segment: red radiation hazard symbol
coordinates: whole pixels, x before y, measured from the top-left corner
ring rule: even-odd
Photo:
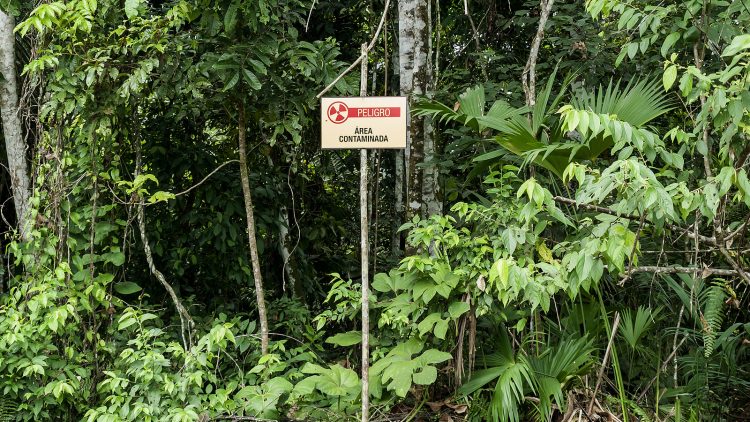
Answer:
[[[342,102],[333,102],[329,107],[327,111],[328,117],[332,123],[336,124],[340,124],[346,121],[348,118],[349,107]]]

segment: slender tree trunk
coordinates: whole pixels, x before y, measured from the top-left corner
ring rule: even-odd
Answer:
[[[401,254],[401,243],[402,235],[397,229],[402,225],[404,214],[404,152],[397,149],[394,153],[394,161],[395,165],[394,172],[394,177],[395,183],[394,188],[395,198],[393,223],[391,245],[391,252],[394,257],[399,257]]]
[[[423,214],[427,215],[442,214],[442,204],[440,191],[439,172],[437,165],[435,164],[438,157],[438,148],[435,137],[435,131],[433,122],[431,118],[425,118],[423,123],[424,145],[424,157],[427,164],[424,168],[422,190],[422,195],[425,208]],[[428,0],[427,24],[428,42],[426,71],[427,69],[426,96],[432,99],[435,89],[435,63],[433,59],[434,50],[433,52],[432,34],[433,30],[431,5],[433,0]]]
[[[18,110],[19,105],[16,79],[15,56],[15,35],[13,31],[15,26],[14,18],[0,11],[0,73],[3,79],[0,83],[0,112],[2,116],[3,131],[8,159],[8,167],[10,174],[18,228],[22,239],[26,239],[31,226],[27,220],[29,208],[30,186],[25,151],[25,147]]]
[[[428,29],[428,5],[427,0],[399,0],[399,50],[400,90],[401,94],[409,97],[409,104],[413,105],[415,97],[422,95],[427,91],[429,79],[428,52],[429,33]],[[422,170],[417,165],[424,162],[425,147],[424,119],[408,116],[407,146],[405,152],[406,204],[406,219],[410,219],[415,215],[422,215],[425,211],[422,188],[423,184]]]
[[[405,151],[399,150],[393,151],[394,157],[394,196],[395,200],[394,207],[391,247],[392,257],[400,257],[402,253],[402,233],[398,232],[398,228],[402,225],[405,211],[404,206],[404,165]],[[400,78],[400,57],[398,48],[394,48],[392,52],[391,68],[394,82],[391,87],[391,92],[401,91],[397,84]]]
[[[261,332],[261,350],[264,355],[268,353],[269,335],[263,285],[255,231],[254,211],[251,194],[247,164],[246,152],[246,126],[244,104],[239,103],[238,128],[239,159],[242,189],[244,198],[247,223],[248,240],[258,311],[259,321]]]
[[[535,90],[536,84],[536,67],[537,59],[541,42],[544,36],[544,29],[549,17],[550,12],[555,0],[540,0],[540,17],[537,31],[531,45],[530,53],[522,75],[522,82],[526,100],[526,104],[531,107],[535,104],[535,100],[536,94]]]
[[[368,198],[369,192],[368,172],[369,168],[367,148],[360,149],[360,206],[361,248],[361,289],[362,295],[361,299],[362,337],[362,358],[361,377],[362,389],[361,393],[362,407],[361,422],[369,422],[369,333],[370,329],[369,312],[369,215],[370,211]],[[362,44],[361,51],[365,57],[362,61],[361,66],[360,96],[365,97],[367,93],[367,44]]]

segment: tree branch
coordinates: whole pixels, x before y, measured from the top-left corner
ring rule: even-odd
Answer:
[[[556,196],[552,198],[556,202],[574,206],[575,208],[584,209],[636,221],[640,221],[640,217],[636,215],[620,213],[612,209],[595,205],[579,203],[572,199],[560,196]],[[671,230],[678,231],[691,238],[716,246],[717,242],[715,237],[710,237],[691,232],[687,229],[681,227],[670,223],[665,223],[664,226]],[[653,225],[656,223],[646,220],[647,223]]]
[[[594,404],[594,400],[599,390],[604,374],[606,368],[608,363],[610,354],[620,321],[620,316],[619,312],[616,312],[610,337],[605,353],[603,360],[602,365],[598,374],[597,380],[593,394],[592,399],[588,406],[587,413],[592,413]],[[606,318],[606,315],[603,316]]]
[[[736,269],[728,269],[710,268],[706,267],[702,268],[698,267],[672,266],[667,267],[657,266],[641,266],[632,268],[631,273],[642,273],[665,274],[671,274],[684,273],[689,274],[697,272],[703,276],[713,275],[726,276],[736,276],[740,274]]]

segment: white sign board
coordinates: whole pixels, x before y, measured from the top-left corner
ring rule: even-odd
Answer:
[[[340,98],[321,98],[321,123],[322,149],[402,149],[406,147],[407,118],[408,113],[406,97],[344,97]]]

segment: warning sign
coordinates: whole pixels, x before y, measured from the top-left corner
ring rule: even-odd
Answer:
[[[321,98],[321,121],[322,149],[402,149],[406,147],[406,130],[407,104],[406,97],[348,97],[344,98]]]

